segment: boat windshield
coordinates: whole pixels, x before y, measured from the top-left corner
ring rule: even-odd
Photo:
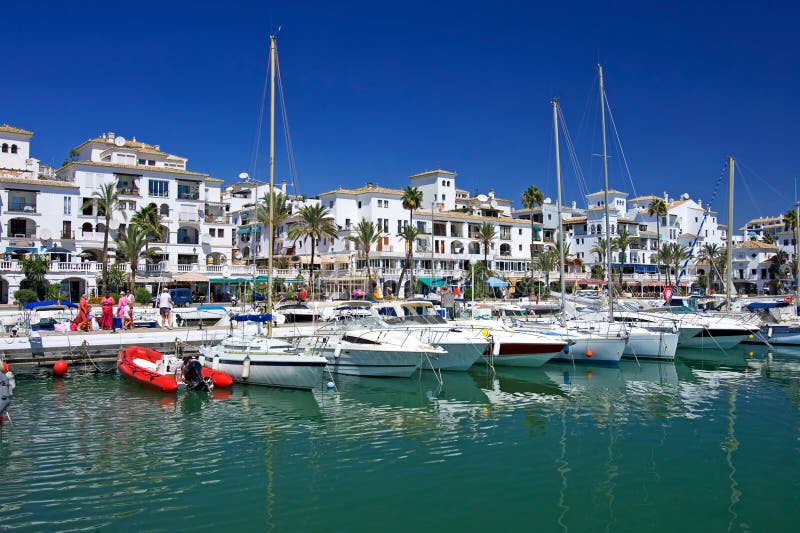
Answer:
[[[332,321],[324,325],[318,329],[318,333],[325,334],[337,333],[337,332],[358,330],[365,329],[385,329],[388,327],[377,318],[372,316],[368,317],[357,317]]]
[[[394,317],[388,316],[384,317],[385,323],[392,325],[436,325],[447,324],[446,320],[438,314],[434,314],[430,315],[409,315],[401,317]]]

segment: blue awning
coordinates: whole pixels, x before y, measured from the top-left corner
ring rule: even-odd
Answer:
[[[493,288],[500,287],[508,287],[508,283],[499,278],[495,277],[491,277],[486,280],[486,284]]]
[[[237,230],[237,234],[242,235],[249,234],[252,232],[261,233],[261,229],[259,225],[254,227],[248,227],[240,228]]]

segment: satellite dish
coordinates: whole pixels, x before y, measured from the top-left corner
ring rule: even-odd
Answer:
[[[480,194],[476,197],[477,199],[477,200],[481,202],[485,202],[488,200],[488,196],[487,196],[484,194]]]
[[[117,136],[116,138],[115,136],[114,142],[117,147],[121,147],[125,145],[126,144],[126,140],[125,138],[121,136]]]
[[[41,240],[46,240],[44,241],[50,240],[52,236],[50,230],[48,229],[41,229],[40,234]]]
[[[228,265],[224,265],[222,269],[222,274],[223,278],[229,278],[230,276],[230,269]]]
[[[238,175],[241,180],[245,180],[249,178],[249,174],[246,172],[242,172]]]
[[[112,218],[109,222],[109,228],[112,230],[118,230],[121,224],[118,220]]]

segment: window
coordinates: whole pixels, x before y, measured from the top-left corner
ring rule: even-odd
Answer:
[[[332,199],[330,202],[329,200],[329,208],[333,208],[333,203],[334,203]]]
[[[444,194],[442,194],[442,196],[441,200],[444,201],[446,200],[446,195]]]
[[[93,211],[94,199],[86,197],[83,199],[82,210],[82,214],[88,216],[92,216],[94,209]]]
[[[218,228],[217,235],[217,237],[221,238],[224,237],[224,228]]]
[[[519,233],[517,234],[522,235],[522,230],[521,227],[518,231]]]
[[[362,202],[359,200],[357,204],[357,206],[360,210],[362,207]]]
[[[150,179],[148,183],[148,188],[149,196],[158,197],[168,197],[168,188],[169,182],[161,180]]]
[[[384,219],[383,223],[383,231],[386,233],[390,232],[389,231],[389,221],[388,219]]]
[[[11,147],[11,153],[13,154],[17,154],[18,152],[18,147],[16,144],[12,144]]]
[[[3,143],[2,146],[2,152],[4,153],[8,153],[9,151],[9,146],[7,143]]]
[[[351,226],[351,219],[347,218],[346,220],[345,218],[345,227],[348,228]]]
[[[216,237],[216,229],[214,228],[210,228],[209,231],[209,235],[212,237]]]
[[[64,215],[71,215],[71,197],[65,195],[64,200]]]
[[[138,159],[138,165],[146,165],[146,160],[144,159]]]

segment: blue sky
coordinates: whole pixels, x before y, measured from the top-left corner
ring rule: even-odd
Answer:
[[[161,146],[163,150],[189,157],[189,168],[231,181],[243,170],[266,177],[266,151],[254,164],[253,149],[267,63],[268,35],[281,26],[278,49],[301,194],[314,195],[337,186],[354,187],[369,181],[402,188],[408,175],[440,167],[458,172],[457,185],[472,192],[494,187],[498,195],[518,202],[522,190],[533,183],[555,199],[550,99],[558,96],[590,189],[601,189],[600,133],[595,66],[599,57],[604,65],[607,91],[638,194],[688,193],[708,201],[728,153],[740,162],[736,185],[736,221],[782,212],[792,206],[798,176],[800,47],[795,31],[800,9],[792,4],[648,2],[583,3],[483,2],[228,2],[113,3],[108,1],[15,3],[3,6],[4,18],[0,121],[36,131],[32,152],[45,163],[58,164],[73,146],[106,130]],[[633,193],[611,137],[610,186]],[[571,166],[562,149],[565,200],[583,202]],[[276,158],[278,178],[288,176],[287,152],[280,136]],[[724,187],[713,204],[723,218],[726,212]]]

